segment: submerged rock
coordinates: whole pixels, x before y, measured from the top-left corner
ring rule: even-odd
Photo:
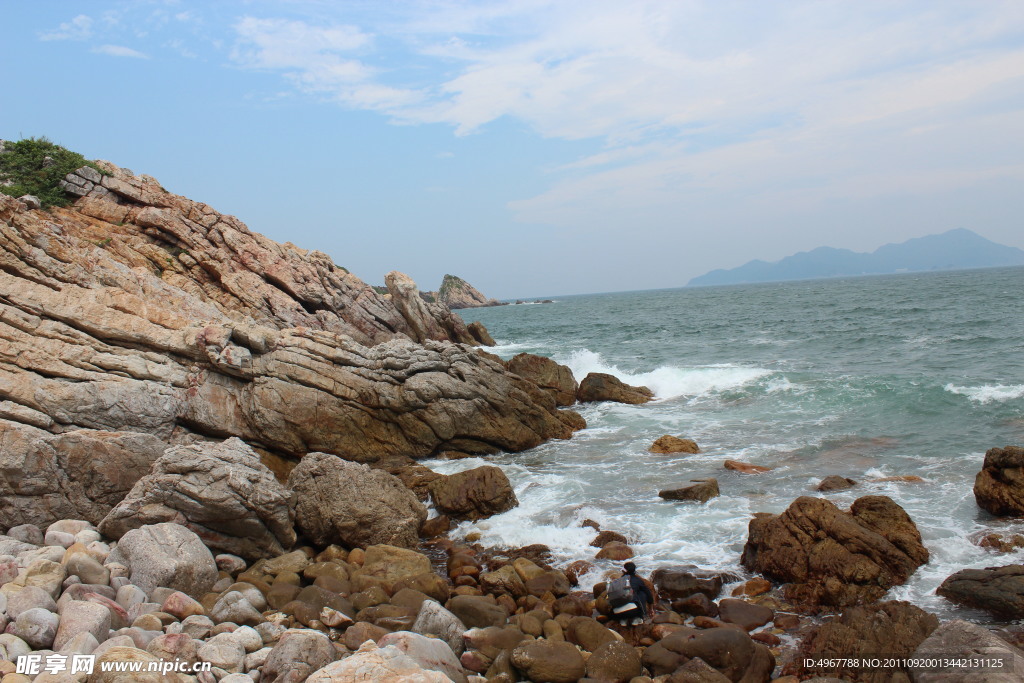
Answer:
[[[668,500],[693,501],[704,503],[711,499],[720,495],[717,479],[711,478],[691,480],[693,484],[689,486],[673,489],[663,490],[658,493],[659,497]]]
[[[817,485],[816,490],[822,492],[827,492],[845,490],[854,486],[858,483],[852,479],[836,475],[830,475],[826,477]]]
[[[822,605],[841,607],[878,600],[893,586],[905,583],[918,567],[928,561],[929,555],[922,543],[919,531],[904,509],[885,496],[865,496],[854,502],[849,511],[843,511],[824,498],[799,497],[780,516],[760,513],[751,520],[741,562],[747,568],[784,583],[786,598],[807,608]]]

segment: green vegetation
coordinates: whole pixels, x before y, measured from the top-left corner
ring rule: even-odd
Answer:
[[[82,156],[50,141],[46,137],[22,139],[16,142],[5,142],[3,151],[0,155],[0,180],[13,181],[13,185],[1,186],[0,192],[16,197],[28,194],[36,196],[44,207],[65,206],[71,201],[59,185],[67,174],[85,165],[105,174],[100,168]]]

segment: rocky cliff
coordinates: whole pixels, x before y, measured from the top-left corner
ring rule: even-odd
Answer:
[[[497,299],[489,299],[463,279],[453,275],[446,274],[436,295],[437,302],[446,306],[450,309],[459,309],[503,305]]]
[[[459,317],[445,307],[424,302],[410,279],[399,273],[388,274],[386,298],[320,252],[274,242],[208,206],[165,191],[156,180],[98,161],[101,172],[87,166],[68,176],[61,187],[77,199],[69,207],[40,210],[0,193],[0,524],[41,523],[67,516],[98,522],[170,446],[235,436],[250,444],[282,476],[307,452],[320,451],[367,463],[426,456],[446,448],[478,453],[531,448],[549,438],[569,438],[573,421],[556,409],[554,398],[531,382],[509,372],[499,359],[470,347],[476,341]]]

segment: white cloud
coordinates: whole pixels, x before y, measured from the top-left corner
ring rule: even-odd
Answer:
[[[65,40],[84,40],[88,38],[92,35],[93,19],[85,14],[74,17],[71,21],[61,23],[57,29],[44,33],[40,34],[39,38],[44,41]]]
[[[92,48],[92,52],[115,57],[120,57],[142,59],[149,59],[150,57],[146,54],[125,46],[106,44]]]

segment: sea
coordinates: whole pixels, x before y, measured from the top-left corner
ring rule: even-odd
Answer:
[[[606,402],[575,405],[589,425],[568,440],[554,440],[525,452],[459,460],[429,460],[424,464],[447,474],[488,463],[500,466],[513,483],[520,505],[511,511],[474,523],[462,523],[452,535],[494,546],[548,545],[557,564],[588,559],[596,569],[582,578],[585,589],[620,565],[594,559],[593,530],[580,524],[587,519],[628,536],[641,574],[664,566],[687,565],[751,576],[738,563],[755,512],[781,513],[798,496],[825,496],[844,509],[862,495],[887,495],[901,505],[918,526],[932,559],[905,584],[891,590],[887,598],[908,600],[940,616],[992,622],[984,613],[955,607],[934,592],[943,579],[958,570],[1024,562],[1024,550],[1000,555],[975,544],[984,533],[1024,533],[1024,520],[998,519],[978,508],[971,489],[987,448],[1024,444],[1024,267],[554,297],[554,303],[463,310],[465,320],[483,322],[500,345],[491,350],[506,359],[522,352],[544,355],[570,367],[578,381],[591,372],[611,373],[627,383],[652,388],[657,399],[637,406]],[[706,477],[717,478],[722,494],[704,504],[661,500],[657,493]],[[695,439],[702,451],[695,455],[655,455],[647,450],[664,433]],[[814,491],[821,479],[835,473],[859,482],[847,491],[825,494]],[[772,468],[753,476],[724,469],[727,458]],[[919,482],[876,481],[906,474],[922,478]]]

